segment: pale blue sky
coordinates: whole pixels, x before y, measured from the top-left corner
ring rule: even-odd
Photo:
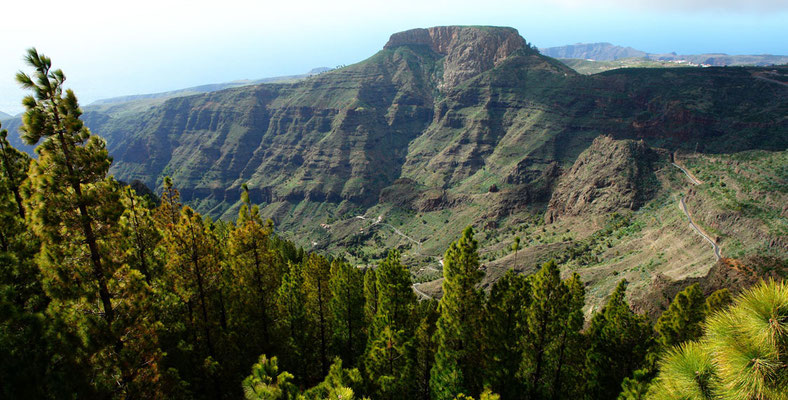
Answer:
[[[67,86],[73,88],[84,105],[101,98],[178,89],[194,85],[302,73],[314,67],[355,63],[372,55],[384,45],[391,33],[412,28],[454,24],[513,26],[530,42],[542,48],[582,42],[609,42],[650,52],[757,54],[788,54],[788,0],[669,0],[651,1],[629,0],[558,0],[551,2],[528,0],[390,0],[339,0],[329,1],[295,0],[277,2],[230,0],[140,0],[119,5],[112,1],[44,0],[33,3],[18,1],[0,6],[0,55],[0,111],[15,113],[21,111],[20,100],[24,94],[14,82],[14,73],[24,67],[21,59],[26,48],[34,46],[52,58],[56,67],[62,68],[68,77]],[[51,15],[53,19],[43,24],[43,13]],[[31,13],[36,19],[24,19]]]

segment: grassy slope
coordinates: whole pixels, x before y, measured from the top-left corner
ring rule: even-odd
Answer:
[[[637,211],[614,216],[586,216],[562,219],[546,226],[540,219],[518,220],[514,217],[499,230],[482,230],[479,236],[482,258],[487,270],[485,285],[490,285],[510,267],[528,273],[535,271],[539,264],[551,258],[559,260],[563,273],[578,272],[587,283],[587,312],[600,306],[621,278],[630,281],[630,297],[638,298],[646,294],[653,279],[660,274],[675,280],[704,276],[716,261],[711,246],[691,229],[678,206],[679,197],[686,196],[688,208],[699,226],[717,237],[723,256],[739,258],[752,255],[765,255],[788,259],[788,249],[785,245],[788,229],[784,208],[788,201],[786,159],[788,152],[753,151],[728,155],[697,155],[683,160],[704,184],[693,186],[680,170],[669,164],[656,172],[661,189],[654,199]],[[435,295],[439,295],[439,281],[420,285],[421,290]],[[522,238],[516,264],[510,246],[516,234]],[[435,279],[434,273],[416,269],[417,280],[424,276]]]

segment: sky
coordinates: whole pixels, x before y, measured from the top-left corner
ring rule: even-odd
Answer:
[[[515,27],[528,42],[542,48],[577,43],[608,42],[649,52],[689,54],[720,52],[731,54],[788,54],[788,0],[555,0],[550,2],[533,0],[345,0],[322,1],[306,0],[269,1],[227,0],[140,0],[121,2],[101,0],[39,0],[35,2],[15,1],[0,4],[0,111],[12,114],[22,111],[21,99],[25,94],[13,79],[17,70],[29,71],[22,61],[26,48],[33,47],[52,58],[54,67],[63,69],[67,77],[66,86],[74,89],[83,106],[101,98],[166,91],[204,84],[304,73],[315,67],[331,67],[359,62],[381,49],[392,33],[414,28],[444,25],[490,25]]]

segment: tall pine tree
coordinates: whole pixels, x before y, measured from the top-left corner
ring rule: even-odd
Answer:
[[[332,337],[332,344],[335,354],[339,355],[347,365],[354,366],[364,349],[366,342],[366,334],[364,312],[363,279],[362,271],[340,259],[335,259],[331,264],[331,275],[329,281],[331,296],[329,307],[333,322]]]
[[[437,328],[434,338],[437,344],[435,363],[431,371],[430,388],[434,399],[449,400],[460,394],[475,396],[482,392],[482,372],[479,368],[482,363],[482,339],[480,335],[482,322],[483,292],[477,288],[484,274],[480,269],[476,241],[471,227],[467,227],[458,241],[451,244],[444,257],[444,268],[443,295],[439,303],[440,316],[437,321]]]
[[[487,381],[494,391],[500,394],[505,398],[516,398],[526,389],[517,375],[523,359],[523,349],[521,341],[527,330],[527,311],[531,301],[531,290],[529,280],[523,275],[518,274],[509,269],[492,287],[485,308],[485,316],[484,331]]]
[[[653,345],[653,331],[647,318],[643,315],[635,314],[630,308],[625,298],[627,282],[623,279],[614,290],[604,308],[598,313],[593,316],[587,333],[589,342],[586,354],[585,369],[585,376],[586,384],[585,395],[587,399],[614,398],[620,393],[622,381],[642,365],[647,353]]]
[[[400,260],[398,251],[390,251],[387,257],[376,270],[377,282],[378,306],[372,325],[364,360],[365,369],[373,387],[376,399],[392,399],[408,397],[411,379],[414,326],[413,312],[416,301],[411,285],[410,274]]]
[[[45,290],[52,300],[48,312],[63,318],[66,327],[81,336],[82,344],[80,349],[95,373],[91,381],[96,391],[123,397],[157,394],[159,385],[157,340],[146,307],[140,300],[147,298],[148,287],[139,271],[123,265],[123,248],[117,221],[123,212],[119,185],[107,176],[110,163],[104,141],[91,133],[83,124],[77,99],[73,91],[62,89],[66,77],[61,70],[52,70],[50,59],[30,48],[24,61],[35,70],[33,77],[21,72],[16,77],[22,87],[34,93],[23,100],[26,111],[23,117],[22,137],[29,144],[37,144],[38,160],[32,164],[30,172],[30,195],[25,208],[30,211],[30,227],[41,240],[41,249],[37,259],[42,273]]]

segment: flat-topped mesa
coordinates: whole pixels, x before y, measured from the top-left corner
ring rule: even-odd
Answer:
[[[445,56],[442,88],[447,89],[455,86],[466,79],[493,68],[516,51],[527,47],[527,43],[514,28],[501,27],[444,26],[424,29],[414,29],[394,34],[390,38],[384,49],[391,49],[405,45],[421,45],[428,46],[434,51]]]

